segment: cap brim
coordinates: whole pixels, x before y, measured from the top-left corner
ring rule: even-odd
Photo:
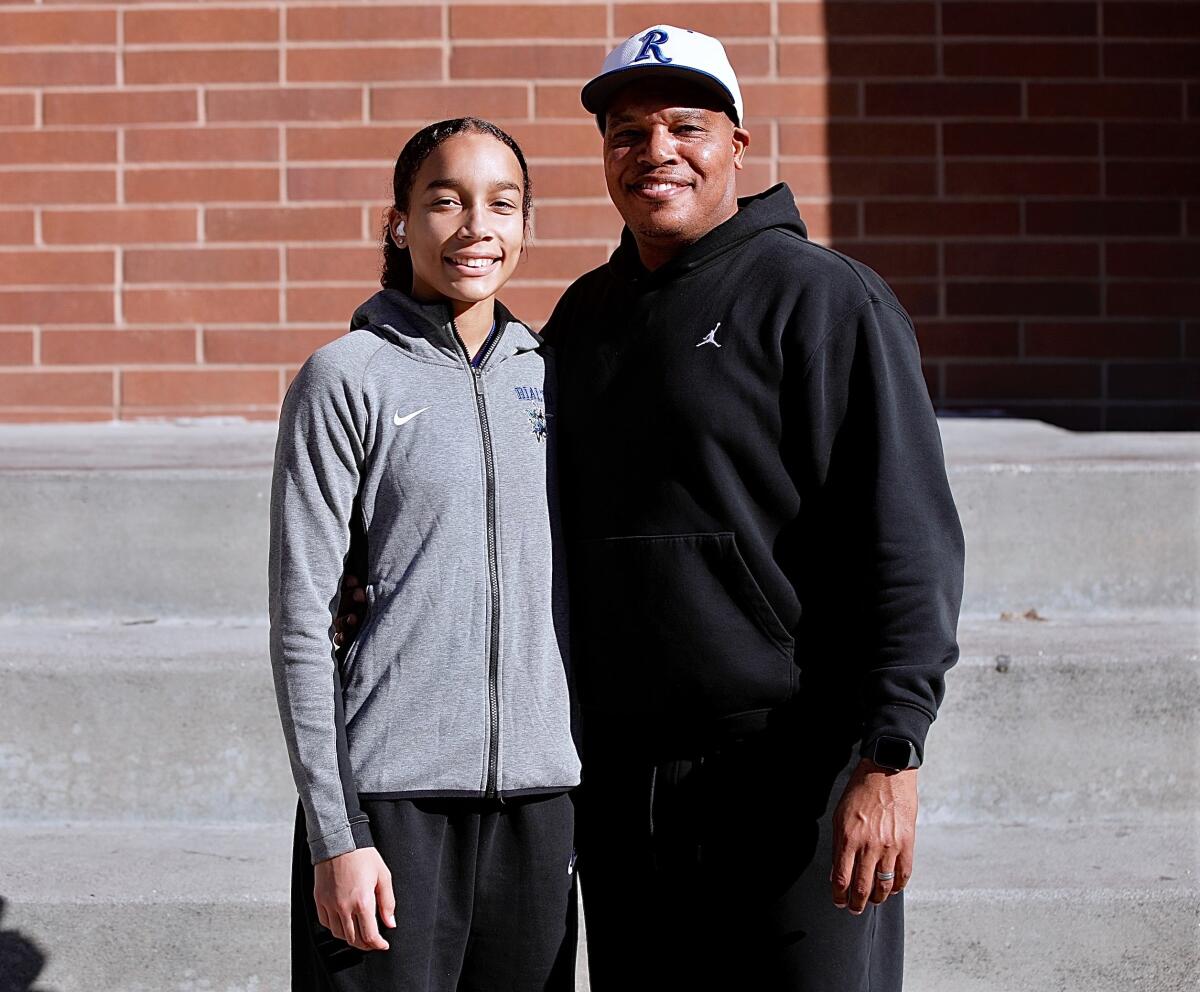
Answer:
[[[603,114],[616,91],[643,76],[666,77],[678,78],[696,84],[717,96],[736,117],[737,111],[732,93],[717,77],[696,68],[652,63],[621,67],[598,76],[585,85],[581,92],[581,101],[585,109],[596,115]]]

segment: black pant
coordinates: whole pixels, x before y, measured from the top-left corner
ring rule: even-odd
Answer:
[[[899,992],[903,962],[903,904],[899,895],[857,917],[833,907],[830,890],[832,812],[856,759],[849,746],[812,745],[803,732],[767,733],[706,748],[689,758],[652,758],[616,743],[617,734],[596,733],[594,722],[585,724],[584,782],[578,801],[578,845],[593,992],[629,992],[636,989],[727,990],[765,992]]]
[[[292,902],[292,989],[300,992],[574,992],[576,928],[573,863],[573,800],[569,794],[508,800],[504,803],[457,799],[363,801],[378,850],[391,871],[396,902],[396,929],[380,928],[390,950],[363,952],[349,946],[318,924],[313,894],[314,880],[302,811],[298,812],[293,855]]]

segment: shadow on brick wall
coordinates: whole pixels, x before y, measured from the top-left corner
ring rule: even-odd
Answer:
[[[781,176],[802,167],[804,155],[828,154],[831,244],[880,270],[916,319],[930,391],[940,412],[1037,418],[1074,429],[1200,429],[1200,4],[1067,2],[1055,4],[826,0],[823,10],[829,80],[827,131],[818,138],[803,124],[780,124]],[[807,5],[780,4],[780,74],[813,56],[799,22]]]

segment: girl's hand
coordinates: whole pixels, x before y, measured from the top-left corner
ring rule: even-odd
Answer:
[[[361,950],[388,950],[389,944],[380,936],[376,912],[388,928],[395,928],[395,903],[390,872],[375,847],[365,847],[316,864],[314,893],[319,922],[339,938]]]

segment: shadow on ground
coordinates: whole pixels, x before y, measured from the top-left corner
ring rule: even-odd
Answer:
[[[47,957],[32,940],[15,930],[3,929],[4,914],[8,902],[0,896],[0,992],[52,992],[45,988],[37,988],[34,983],[45,967]]]

